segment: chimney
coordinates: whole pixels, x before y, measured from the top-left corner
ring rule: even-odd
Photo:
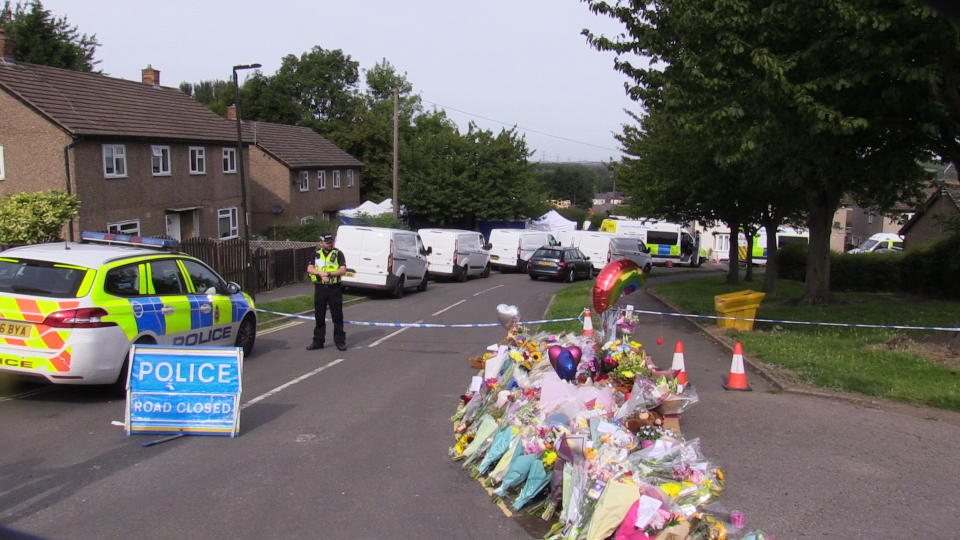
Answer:
[[[226,118],[229,120],[236,121],[237,117],[237,112],[236,105],[229,105],[226,110]]]
[[[13,63],[15,55],[15,40],[11,37],[6,36],[4,31],[0,28],[0,63]]]
[[[160,71],[153,68],[148,63],[148,66],[142,70],[142,84],[157,87],[161,86],[160,85]]]

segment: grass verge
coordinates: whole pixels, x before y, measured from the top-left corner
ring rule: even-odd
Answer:
[[[785,368],[799,381],[823,388],[861,394],[956,411],[960,411],[960,361],[946,349],[925,346],[943,337],[941,332],[808,326],[773,323],[757,323],[753,332],[730,331],[730,337],[743,343],[746,352],[764,362]],[[886,293],[836,293],[840,303],[826,306],[797,306],[792,302],[803,294],[803,283],[778,279],[775,293],[765,298],[757,314],[758,318],[787,320],[891,325],[952,327],[956,325],[960,304]],[[713,295],[753,288],[759,290],[761,276],[752,284],[733,286],[723,283],[724,277],[713,276],[658,285],[655,290],[688,313],[715,315]]]
[[[566,287],[555,294],[545,317],[547,319],[574,317],[578,317],[584,308],[592,305],[592,298],[593,280],[585,280]],[[578,333],[582,331],[583,325],[580,321],[568,321],[564,322],[546,323],[539,326],[538,330],[551,333],[572,332]],[[595,315],[592,319],[595,328],[597,328],[599,318]],[[522,318],[534,318],[525,316]]]

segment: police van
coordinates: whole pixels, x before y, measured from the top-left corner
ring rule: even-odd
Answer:
[[[173,251],[176,241],[127,235],[84,232],[79,243],[66,242],[21,246],[0,252],[0,371],[50,383],[80,385],[105,384],[125,385],[128,351],[132,343],[190,346],[237,346],[247,355],[253,350],[256,334],[256,315],[253,300],[235,283],[227,282],[201,260]]]
[[[803,244],[809,244],[809,233],[804,229],[796,228],[787,226],[778,228],[776,235],[776,245],[778,250],[786,245],[798,243]],[[768,260],[767,237],[765,229],[761,229],[753,238],[752,251],[752,263],[755,265],[766,265]],[[747,246],[745,234],[740,233],[738,237],[738,249],[740,262],[745,264],[747,257]]]
[[[671,266],[683,264],[692,267],[699,267],[706,258],[706,251],[701,247],[699,232],[695,235],[687,228],[677,223],[648,219],[631,219],[612,217],[601,222],[600,231],[641,238],[649,250],[654,265]]]

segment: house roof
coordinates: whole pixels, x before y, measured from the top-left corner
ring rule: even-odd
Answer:
[[[0,87],[31,107],[71,135],[134,137],[188,140],[236,141],[236,127],[234,123],[219,116],[176,88],[148,85],[141,82],[109,77],[101,74],[75,71],[21,62],[11,63],[0,62]]]
[[[924,204],[922,209],[917,212],[903,225],[899,231],[899,235],[905,235],[914,225],[931,207],[941,196],[946,197],[960,211],[960,186],[953,185],[949,185],[938,190],[931,195]]]
[[[264,122],[243,121],[245,139],[249,137],[258,146],[291,169],[313,167],[336,166],[357,167],[363,166],[361,162],[319,134],[307,127]]]

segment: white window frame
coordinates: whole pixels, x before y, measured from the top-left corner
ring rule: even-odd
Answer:
[[[350,169],[352,170],[347,170],[347,187],[349,188],[354,186],[354,170]]]
[[[135,236],[140,236],[140,219],[132,219],[134,220],[129,220],[107,223],[107,232],[117,234],[123,234]]]
[[[313,216],[307,216],[300,218],[299,222],[300,224],[301,225],[305,225],[309,223],[311,223],[315,221],[315,217]]]
[[[4,148],[1,144],[0,147],[0,180],[5,180]]]
[[[236,238],[238,235],[238,211],[237,207],[226,207],[218,210],[217,234],[219,239],[227,239]],[[226,236],[221,232],[221,220],[228,217],[229,221],[229,230]]]
[[[340,179],[341,174],[340,176],[341,171],[339,170],[334,170],[333,173],[333,188],[338,190],[341,186]]]
[[[223,147],[222,150],[223,172],[228,174],[237,172],[237,153],[236,148],[230,147]]]
[[[304,170],[299,172],[299,177],[298,186],[300,192],[305,192],[309,191],[309,171]]]
[[[121,144],[104,144],[102,147],[102,159],[104,178],[122,178],[127,177],[127,167],[125,149],[125,145]],[[110,163],[108,166],[108,149],[110,153]],[[118,169],[122,169],[122,171],[117,173]]]
[[[188,148],[190,174],[195,175],[201,175],[206,174],[205,159],[205,147],[192,146]]]
[[[326,178],[324,170],[319,170],[317,174],[317,180],[318,190],[326,190]]]
[[[151,168],[153,176],[171,176],[171,151],[169,146],[161,145],[151,145]],[[156,169],[159,163],[159,171]],[[167,165],[164,170],[163,165]]]

